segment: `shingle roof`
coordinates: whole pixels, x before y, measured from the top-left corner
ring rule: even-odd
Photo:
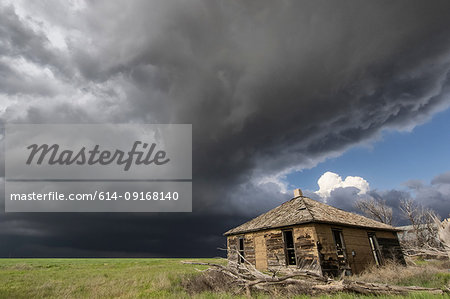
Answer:
[[[351,213],[305,197],[300,196],[294,198],[271,210],[237,227],[226,232],[224,235],[231,235],[279,227],[283,227],[306,223],[326,223],[343,225],[385,230],[396,231],[397,229],[391,226],[368,218],[357,214]]]

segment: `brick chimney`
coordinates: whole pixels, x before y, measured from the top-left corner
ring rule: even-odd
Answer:
[[[302,191],[301,189],[294,189],[294,197],[299,197],[303,196]]]

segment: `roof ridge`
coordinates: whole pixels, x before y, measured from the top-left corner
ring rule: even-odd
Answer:
[[[396,229],[395,228],[394,226],[386,223],[381,222],[360,214],[358,213],[348,211],[341,208],[339,208],[323,202],[309,198],[310,197],[304,197],[307,198],[309,200],[314,202],[320,205],[325,206],[325,208],[331,208],[337,210],[338,210],[344,213],[353,215],[357,217],[363,218],[371,222],[375,222],[379,224],[381,224],[385,226],[390,226],[388,227]],[[318,220],[319,219],[313,217],[315,216],[311,213],[314,220]],[[305,201],[305,206],[307,206],[306,202]],[[309,208],[308,211],[310,211]]]
[[[305,198],[308,198],[304,196],[301,196],[301,198],[306,208],[306,209],[309,213],[311,215],[312,221],[316,220],[311,210],[310,209],[310,208],[305,200]]]
[[[225,232],[225,235],[235,234],[272,228],[295,225],[312,222],[323,223],[333,223],[337,225],[344,225],[377,229],[398,230],[391,225],[385,224],[367,217],[332,206],[326,203],[303,196],[297,196],[266,212],[240,225]]]

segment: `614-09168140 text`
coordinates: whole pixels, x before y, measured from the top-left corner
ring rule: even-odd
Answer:
[[[27,193],[10,193],[10,200],[23,200],[52,201],[63,201],[67,200],[88,201],[98,200],[102,201],[123,200],[157,201],[171,200],[176,201],[179,199],[179,192],[157,192],[153,191],[143,192],[129,192],[129,191],[121,193],[117,192],[112,192],[96,191],[92,193],[72,193],[66,194],[62,192],[53,191],[46,193],[39,193],[35,192]]]

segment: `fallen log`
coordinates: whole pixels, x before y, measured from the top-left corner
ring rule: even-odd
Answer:
[[[225,266],[218,264],[203,262],[189,262],[183,261],[184,264],[202,265],[210,267],[207,272],[203,272],[202,275],[213,274],[215,271],[232,278],[234,286],[239,286],[242,293],[244,291],[247,296],[251,296],[252,292],[257,291],[271,293],[275,288],[284,287],[296,287],[307,294],[317,294],[343,292],[348,292],[360,294],[389,295],[406,295],[413,292],[426,292],[432,294],[439,294],[450,293],[450,290],[443,290],[435,288],[429,288],[414,286],[402,286],[374,283],[370,283],[345,279],[335,280],[321,276],[314,272],[297,270],[293,274],[282,276],[271,276],[261,272],[254,268],[249,268],[243,264],[233,265],[235,267]]]
[[[358,281],[342,280],[331,283],[327,285],[317,285],[312,288],[326,292],[349,292],[366,295],[406,295],[412,292],[425,292],[433,294],[443,294],[447,291],[435,288],[429,288],[414,286],[400,286],[383,284],[373,283],[367,283]]]

